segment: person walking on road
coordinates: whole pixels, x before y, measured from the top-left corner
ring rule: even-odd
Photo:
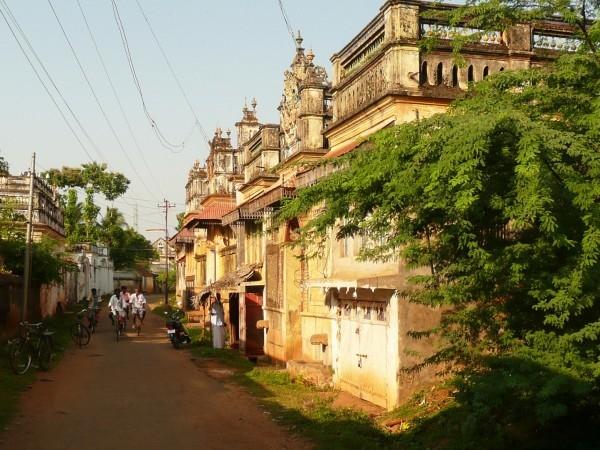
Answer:
[[[140,325],[143,324],[144,318],[146,313],[146,309],[147,301],[142,291],[138,288],[136,288],[134,293],[130,297],[130,303],[132,308],[133,320],[133,328],[136,329],[138,317],[140,321]]]
[[[211,311],[211,320],[213,343],[213,348],[218,349],[224,348],[225,342],[225,331],[224,312],[224,308],[220,298],[220,294],[217,294],[214,301],[211,306],[210,313]]]

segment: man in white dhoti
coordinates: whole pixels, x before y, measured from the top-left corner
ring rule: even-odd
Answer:
[[[210,313],[211,311],[211,322],[212,330],[213,348],[223,349],[225,345],[225,331],[224,310],[223,305],[218,294],[215,299],[211,306]]]

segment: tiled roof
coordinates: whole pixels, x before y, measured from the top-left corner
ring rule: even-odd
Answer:
[[[184,227],[200,223],[220,223],[222,217],[232,211],[236,207],[233,205],[215,205],[213,206],[207,206],[203,207],[195,213],[188,215],[184,223]]]

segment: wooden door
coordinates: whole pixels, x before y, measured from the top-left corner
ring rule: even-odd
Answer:
[[[256,324],[258,321],[263,320],[263,311],[262,306],[263,298],[261,294],[251,293],[245,293],[246,332],[246,345],[245,350],[247,355],[262,355],[264,346],[264,331],[261,329],[257,329]]]

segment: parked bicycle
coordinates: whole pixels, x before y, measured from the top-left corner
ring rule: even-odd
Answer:
[[[71,326],[70,334],[73,341],[77,345],[81,348],[89,344],[91,336],[90,331],[87,326],[83,323],[83,319],[88,316],[88,309],[84,309],[77,314],[77,319],[75,323]]]
[[[32,365],[33,361],[37,362],[39,368],[43,370],[48,370],[50,366],[54,348],[53,338],[54,332],[46,328],[42,322],[31,324],[27,322],[20,322],[19,327],[19,336],[9,341],[8,348],[9,361],[11,368],[15,374],[22,375],[26,373]]]

